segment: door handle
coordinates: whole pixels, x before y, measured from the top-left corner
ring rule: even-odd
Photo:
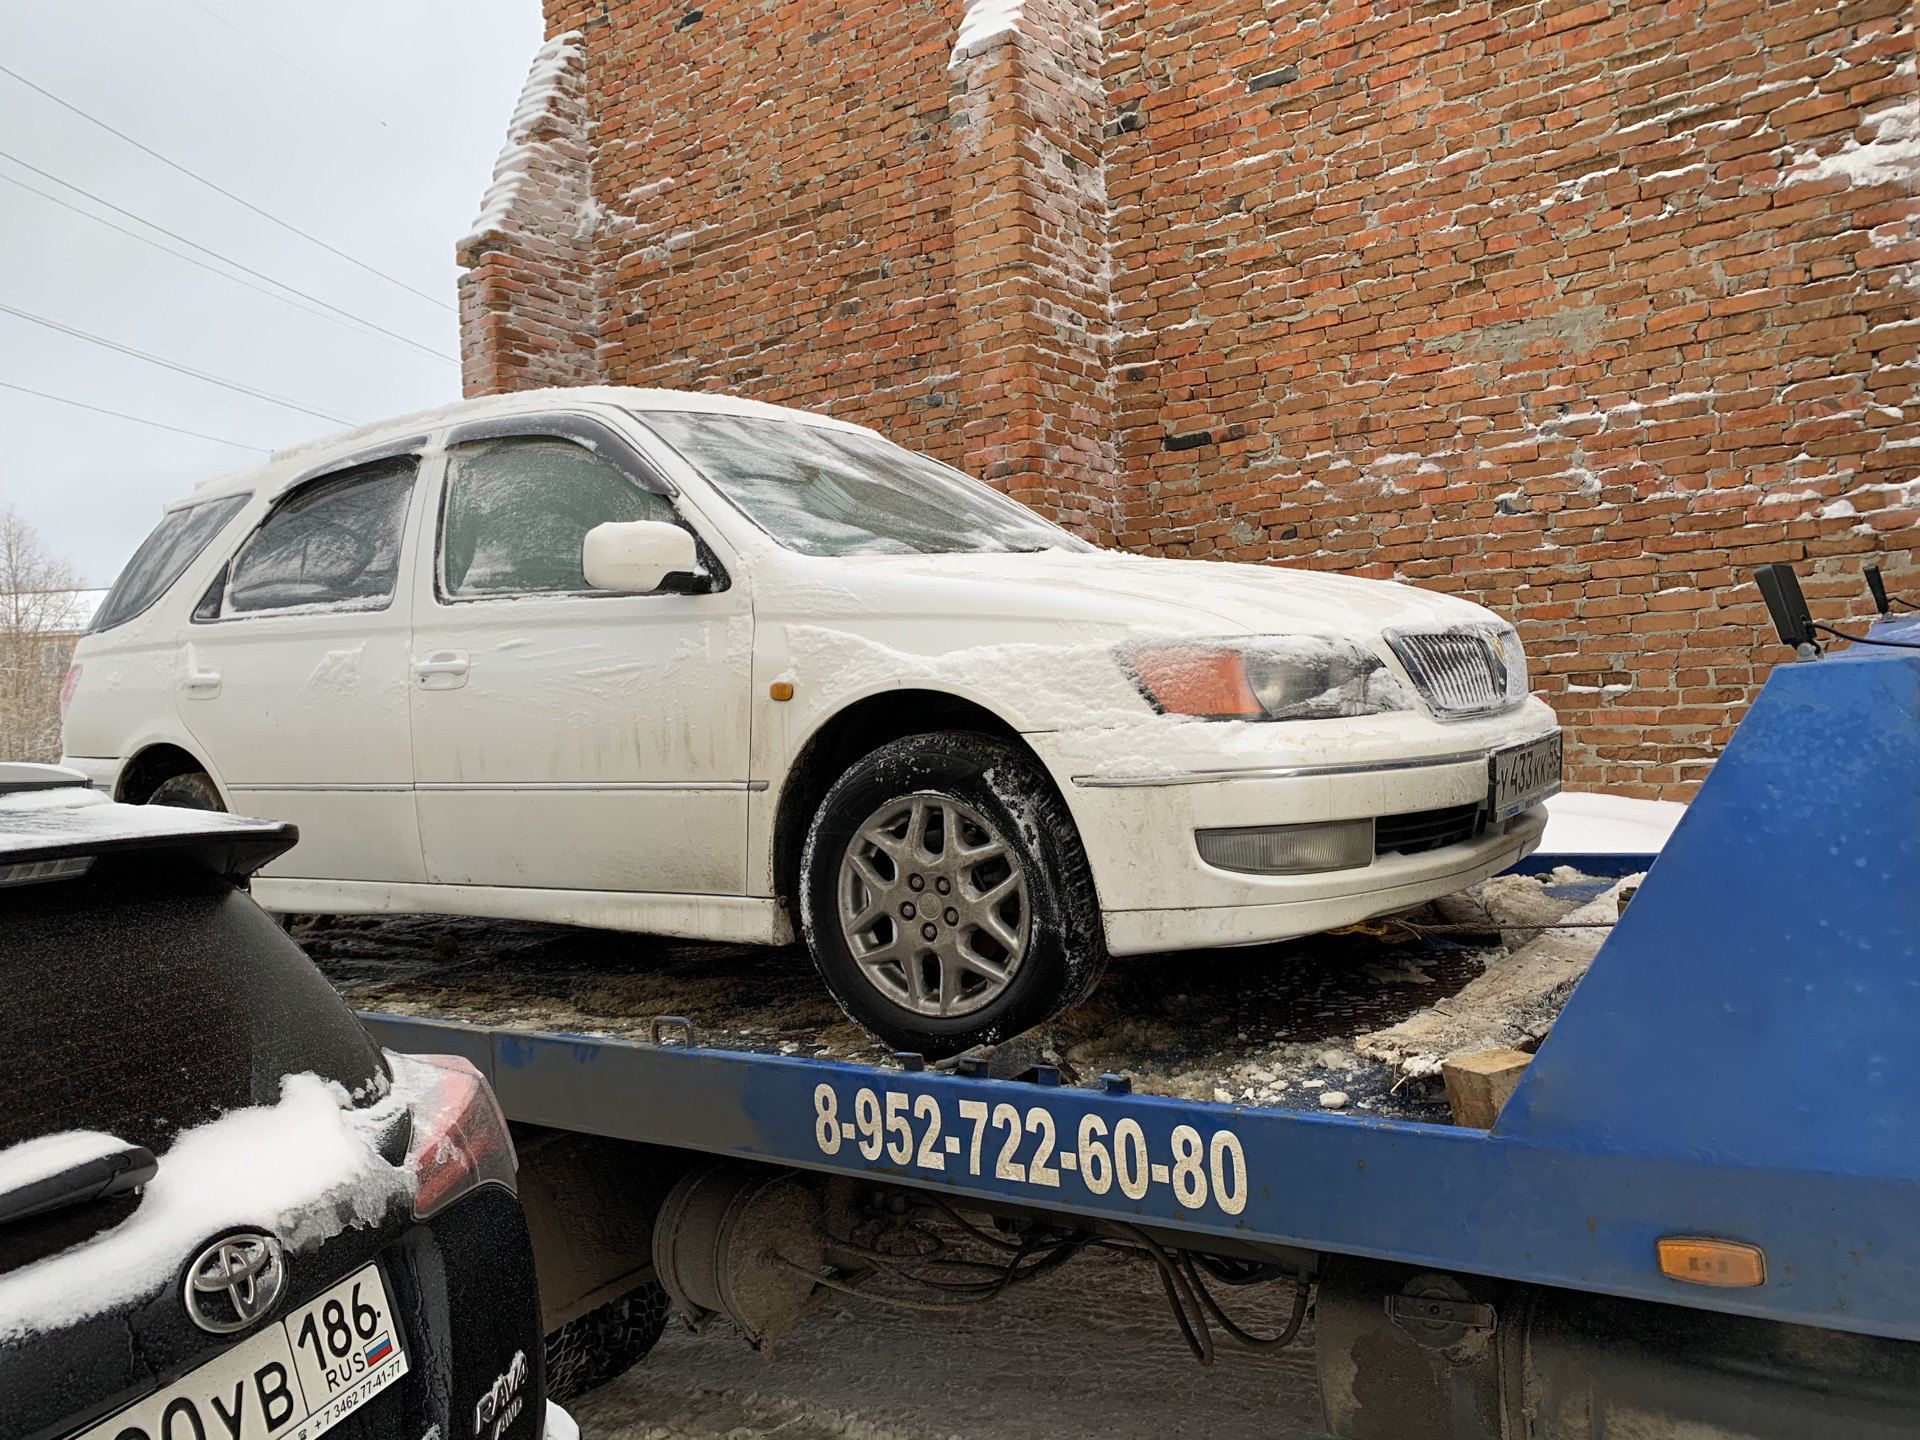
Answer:
[[[463,687],[470,669],[467,651],[436,651],[414,662],[413,670],[423,688],[446,689]]]
[[[222,678],[221,672],[216,669],[189,669],[184,675],[182,685],[189,698],[208,699],[217,697],[220,691]]]

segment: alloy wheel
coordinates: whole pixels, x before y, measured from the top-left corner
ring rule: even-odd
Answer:
[[[988,1006],[1007,989],[1027,952],[1032,924],[1026,877],[1014,850],[977,811],[949,796],[922,791],[879,806],[855,831],[842,861],[837,889],[838,919],[853,959],[870,983],[893,1003],[922,1016],[966,1016]]]

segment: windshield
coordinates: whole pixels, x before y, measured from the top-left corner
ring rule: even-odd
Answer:
[[[965,474],[871,435],[771,419],[703,413],[645,411],[637,417],[682,454],[752,520],[784,547],[815,556],[1015,552],[1049,549],[1080,551],[1095,548]]]

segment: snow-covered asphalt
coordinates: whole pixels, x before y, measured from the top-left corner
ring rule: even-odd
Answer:
[[[1309,1326],[1294,1347],[1273,1356],[1224,1349],[1211,1369],[1202,1369],[1184,1346],[1150,1266],[1094,1251],[990,1305],[939,1315],[888,1310],[859,1299],[836,1303],[803,1322],[767,1356],[758,1355],[722,1321],[695,1337],[676,1318],[648,1360],[620,1380],[571,1404],[585,1440],[944,1440],[1307,1440],[1322,1440]],[[1283,1323],[1292,1296],[1286,1283],[1230,1293],[1231,1313],[1269,1332]]]

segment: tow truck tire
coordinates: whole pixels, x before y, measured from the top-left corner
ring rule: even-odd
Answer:
[[[666,1291],[655,1282],[648,1282],[622,1296],[568,1322],[544,1339],[548,1396],[562,1403],[611,1382],[643,1360],[661,1336],[671,1303]]]
[[[1100,978],[1107,956],[1091,871],[1070,814],[1048,778],[1026,750],[1005,739],[969,732],[943,732],[906,737],[877,749],[853,764],[828,791],[810,828],[801,858],[800,905],[803,933],[826,986],[850,1016],[895,1049],[941,1058],[1023,1033],[1087,998]]]
[[[146,804],[210,811],[224,812],[227,808],[222,800],[217,787],[208,775],[199,770],[172,776],[160,783],[147,798]]]

